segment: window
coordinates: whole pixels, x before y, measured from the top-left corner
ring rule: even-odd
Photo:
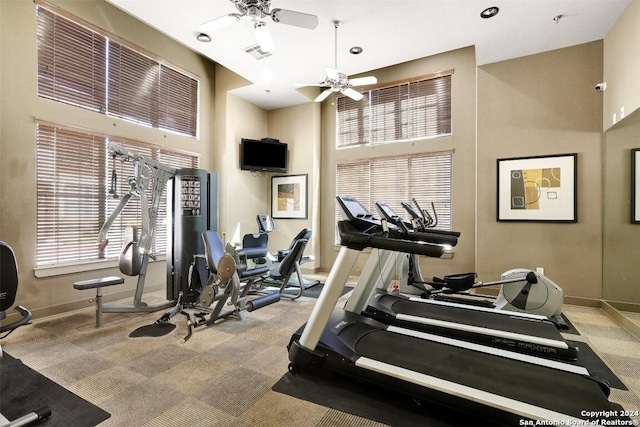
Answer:
[[[36,131],[37,175],[37,250],[36,263],[38,267],[59,264],[117,258],[124,239],[124,230],[127,225],[140,226],[140,201],[132,199],[113,225],[108,233],[109,244],[104,252],[100,252],[97,240],[100,228],[119,202],[114,196],[124,195],[128,189],[126,178],[134,174],[133,163],[114,159],[109,155],[107,147],[109,142],[113,141],[138,153],[147,156],[176,168],[198,168],[198,157],[130,140],[44,122],[38,122]],[[164,253],[166,249],[166,190],[160,205],[157,226],[151,250],[156,253]],[[117,176],[115,194],[110,193],[113,170]],[[153,179],[150,180],[148,196],[153,185]]]
[[[337,134],[337,144],[338,148],[370,144],[388,143],[447,135],[451,134],[451,71],[429,78],[425,78],[388,87],[373,89],[365,93],[365,99],[357,102],[347,97],[339,97],[337,101],[338,123]]]
[[[152,127],[171,131],[193,137],[197,136],[198,100],[198,80],[166,64],[160,59],[118,40],[113,36],[77,19],[64,16],[51,6],[38,3],[37,8],[38,71],[38,92],[39,96],[70,104]]]
[[[401,202],[411,203],[414,197],[421,207],[433,214],[430,203],[434,204],[438,221],[437,228],[451,230],[451,176],[452,152],[441,152],[385,158],[376,158],[338,163],[336,173],[336,195],[348,195],[354,197],[376,216],[380,216],[375,207],[375,202],[384,202],[401,217],[408,218],[408,213],[401,207]],[[340,219],[339,210],[336,218]]]

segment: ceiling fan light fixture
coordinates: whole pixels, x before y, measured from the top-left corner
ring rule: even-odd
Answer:
[[[256,38],[259,44],[262,51],[269,53],[275,51],[275,45],[268,27],[265,23],[261,21],[256,23],[254,27]]]
[[[204,33],[199,33],[196,35],[196,39],[199,41],[204,43],[208,43],[212,41],[212,39],[208,34]]]
[[[495,6],[491,7],[489,7],[483,10],[480,14],[481,18],[486,19],[491,18],[497,15],[499,11],[499,8]]]

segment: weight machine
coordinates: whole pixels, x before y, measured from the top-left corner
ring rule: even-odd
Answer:
[[[125,241],[119,257],[119,269],[122,274],[138,278],[132,304],[102,304],[101,288],[124,283],[124,278],[116,276],[98,278],[74,283],[74,289],[96,289],[96,326],[100,328],[102,313],[127,313],[152,312],[175,306],[179,294],[183,293],[189,301],[197,299],[194,290],[189,288],[190,282],[187,278],[193,254],[205,252],[199,233],[210,229],[217,230],[218,219],[217,204],[217,174],[198,169],[172,167],[115,143],[110,143],[108,149],[114,162],[109,193],[119,200],[118,204],[100,229],[98,240],[100,252],[104,252],[109,242],[108,233],[131,200],[140,200],[141,228],[128,226],[125,231]],[[157,259],[150,250],[156,230],[160,205],[165,188],[167,188],[167,224],[168,230],[167,249],[167,301],[152,306],[142,300],[149,261]],[[127,193],[119,197],[116,190],[118,177],[115,168],[117,158],[124,162],[133,162],[134,174],[126,179],[128,187]],[[204,265],[196,267],[201,271],[206,270]]]

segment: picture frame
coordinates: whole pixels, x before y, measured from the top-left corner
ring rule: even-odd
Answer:
[[[273,176],[271,180],[271,198],[272,202],[271,213],[272,218],[277,219],[307,219],[307,208],[308,174],[299,174],[301,175]]]
[[[497,221],[562,222],[577,222],[577,153],[528,157],[497,159]]]
[[[631,223],[636,224],[640,224],[640,152],[640,148],[631,149]]]

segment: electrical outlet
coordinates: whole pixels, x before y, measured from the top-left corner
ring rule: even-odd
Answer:
[[[541,274],[539,275],[544,275],[544,268],[542,267],[537,267],[536,269],[536,273]]]

